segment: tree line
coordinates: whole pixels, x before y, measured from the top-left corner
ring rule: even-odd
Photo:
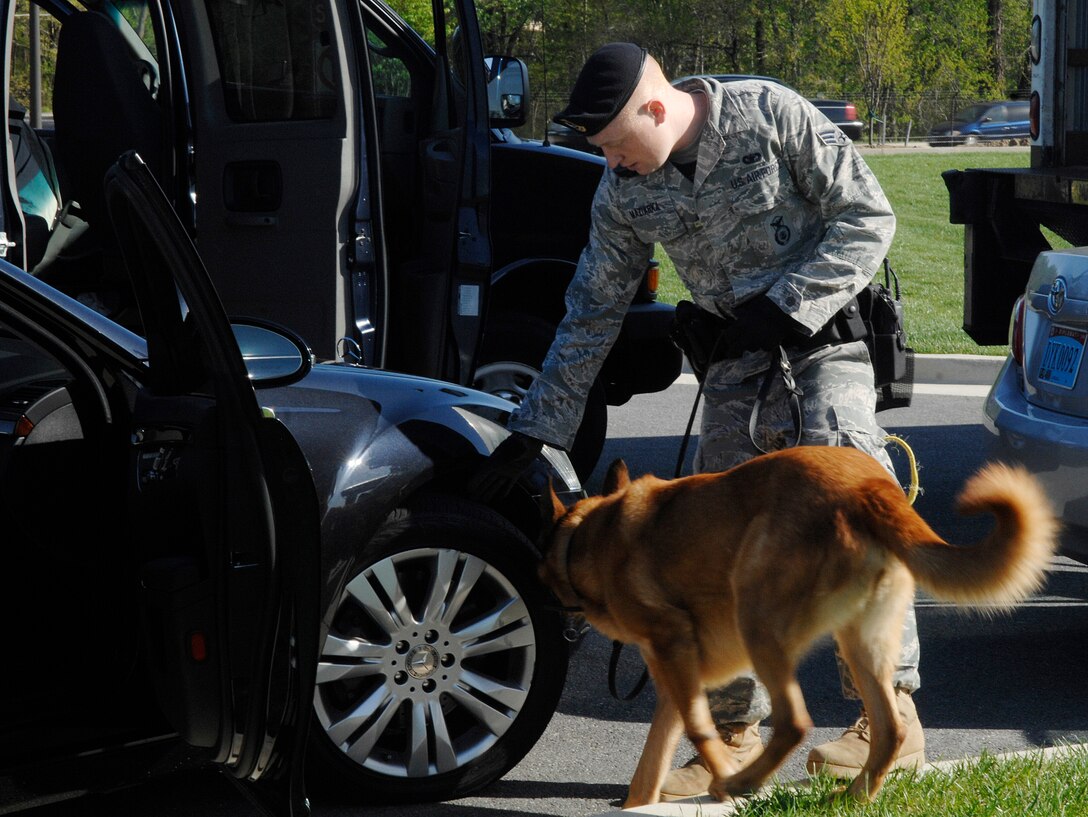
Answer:
[[[1024,95],[1030,83],[1028,54],[1031,0],[475,0],[486,54],[518,56],[529,65],[531,91],[530,120],[525,134],[539,136],[553,113],[562,108],[583,61],[601,44],[618,40],[637,42],[654,54],[669,77],[706,73],[743,73],[775,76],[809,97],[844,98],[856,103],[861,117],[870,119],[890,138],[902,138],[909,127],[916,136],[969,103]],[[27,0],[18,0],[11,86],[18,96],[26,92],[29,74]],[[386,0],[413,25],[433,32],[429,0]],[[48,15],[42,15],[43,81],[49,84],[58,28]],[[50,105],[51,87],[43,88],[45,104]]]
[[[860,115],[882,126],[889,137],[902,137],[909,126],[916,136],[969,103],[1024,95],[1031,82],[1028,55],[1031,0],[592,0],[476,0],[486,53],[519,56],[529,65],[532,94],[530,131],[539,135],[551,114],[561,108],[583,62],[601,43],[625,39],[647,47],[670,78],[703,73],[743,73],[776,76],[809,97],[845,98],[857,104]]]

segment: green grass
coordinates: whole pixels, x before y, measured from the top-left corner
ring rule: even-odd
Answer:
[[[879,180],[897,216],[897,232],[888,256],[900,280],[910,344],[920,353],[1006,354],[1006,346],[979,346],[962,330],[963,308],[963,226],[950,224],[948,194],[940,173],[949,169],[1028,166],[1029,151],[980,150],[971,151],[918,149],[894,153],[877,153],[865,150],[863,155]],[[661,283],[658,296],[665,302],[674,303],[687,295],[664,251],[658,246],[655,256],[661,260]]]
[[[1088,814],[1088,748],[1077,746],[1064,753],[1045,759],[1042,753],[999,759],[985,752],[975,763],[956,764],[952,769],[918,774],[914,772],[898,772],[891,775],[874,803],[859,804],[832,796],[839,783],[823,777],[814,780],[811,787],[773,786],[766,794],[752,800],[738,811],[740,817],[928,817],[1071,817]]]

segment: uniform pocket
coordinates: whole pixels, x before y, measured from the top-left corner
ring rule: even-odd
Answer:
[[[659,242],[664,243],[682,234],[686,229],[671,197],[659,194],[650,197],[634,198],[624,202],[623,207],[630,227],[641,240],[648,243]]]
[[[762,173],[763,169],[753,171],[733,182],[740,185],[735,188],[732,209],[737,214],[743,216],[753,216],[773,209],[784,199],[786,192],[777,170],[777,166],[768,167],[769,172],[761,178],[746,181],[753,174]]]

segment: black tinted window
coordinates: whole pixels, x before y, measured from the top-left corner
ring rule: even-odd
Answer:
[[[206,0],[215,43],[228,116],[241,122],[332,118],[335,114],[339,75],[334,38],[326,6],[305,0],[281,0],[277,2],[261,2],[257,0]]]

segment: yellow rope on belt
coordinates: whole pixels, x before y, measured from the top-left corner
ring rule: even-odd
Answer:
[[[920,491],[919,482],[918,466],[913,451],[904,439],[896,435],[886,435],[885,441],[893,442],[903,448],[906,453],[909,462],[911,483],[907,492],[907,497],[910,504],[914,503]]]

